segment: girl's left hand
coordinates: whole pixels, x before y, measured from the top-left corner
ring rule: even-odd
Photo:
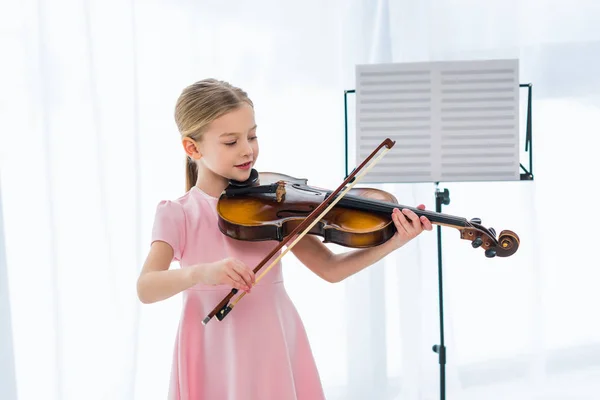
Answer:
[[[408,209],[404,209],[401,211],[395,207],[392,214],[392,219],[396,227],[397,231],[392,239],[394,240],[398,248],[402,246],[420,234],[424,230],[431,231],[433,227],[430,221],[424,216],[419,217],[416,213]],[[416,207],[421,210],[425,210],[425,206],[422,204]]]

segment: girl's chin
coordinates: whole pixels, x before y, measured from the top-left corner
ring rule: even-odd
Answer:
[[[252,168],[251,164],[250,167],[245,169],[234,167],[234,170],[231,177],[229,179],[231,180],[244,181],[248,179],[250,177],[252,169]]]

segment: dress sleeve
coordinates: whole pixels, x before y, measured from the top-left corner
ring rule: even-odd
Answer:
[[[173,248],[174,254],[173,258],[177,261],[181,260],[182,255],[185,243],[185,216],[181,205],[177,203],[167,200],[163,200],[157,205],[151,238],[151,243],[158,241],[162,241],[167,243]]]

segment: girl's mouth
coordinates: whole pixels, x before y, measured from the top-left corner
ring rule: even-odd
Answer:
[[[250,162],[248,162],[243,164],[237,165],[235,167],[245,170],[249,169],[252,163]]]

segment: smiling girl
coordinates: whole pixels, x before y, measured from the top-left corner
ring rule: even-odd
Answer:
[[[254,105],[245,92],[227,83],[213,79],[207,79],[193,84],[183,90],[176,104],[175,118],[187,158],[186,176],[187,192],[177,199],[161,201],[157,206],[149,253],[142,269],[137,285],[138,296],[143,303],[158,302],[183,291],[183,306],[173,357],[169,399],[186,400],[321,400],[325,397],[304,326],[284,286],[281,262],[274,266],[265,277],[255,284],[253,269],[278,243],[237,241],[222,234],[218,228],[216,207],[219,196],[231,180],[244,181],[248,179],[259,154]],[[398,232],[381,246],[333,254],[317,237],[306,235],[291,251],[309,269],[327,282],[338,282],[376,262],[414,238],[424,230],[432,230],[431,222],[408,209],[396,210],[391,215]],[[236,306],[236,311],[221,322],[204,326],[202,320],[230,291],[233,287],[253,293]],[[179,262],[181,268],[169,269],[173,260]]]

